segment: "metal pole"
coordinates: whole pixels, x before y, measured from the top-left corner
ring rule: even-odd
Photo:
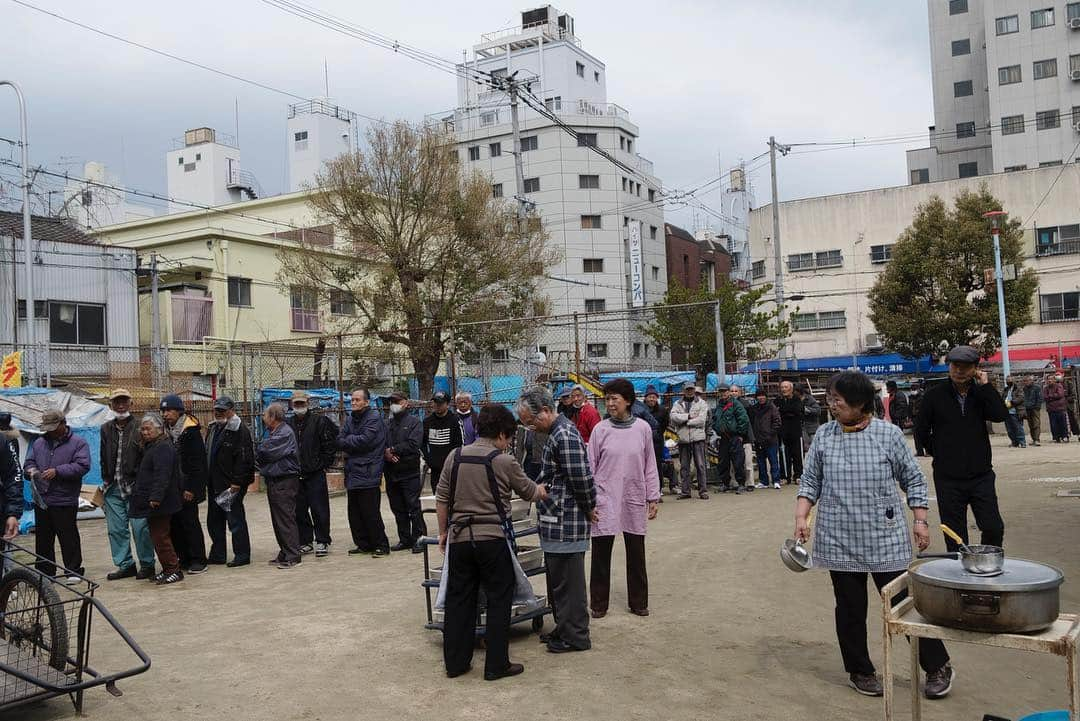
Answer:
[[[335,385],[338,397],[338,416],[339,426],[343,426],[344,422],[344,402],[342,393],[343,373],[343,351],[342,336],[339,332],[337,336],[337,347],[338,365],[337,382]]]
[[[769,137],[771,179],[773,234],[774,268],[774,284],[775,300],[778,310],[778,319],[782,324],[785,319],[783,276],[783,264],[781,244],[778,189],[776,159],[777,144],[774,136]],[[786,339],[781,345],[778,352],[779,369],[787,370],[786,349]]]
[[[157,253],[151,253],[151,313],[152,317],[151,342],[151,348],[152,370],[155,386],[160,389],[164,390],[164,384],[161,375],[161,359],[160,346],[161,342],[160,327],[159,280],[157,266]]]
[[[457,392],[456,346],[456,340],[453,325],[449,330],[449,342],[450,346],[449,363],[449,375],[451,394],[451,398],[456,398]]]
[[[579,315],[576,311],[573,315],[574,331],[574,345],[575,371],[580,381],[581,369],[580,338],[579,325]]]
[[[715,305],[714,312],[714,318],[716,338],[716,355],[718,372],[718,384],[724,383],[725,369],[726,364],[725,359],[725,342],[721,320],[720,301],[718,300]]]
[[[514,163],[515,169],[516,195],[518,202],[518,216],[521,226],[519,230],[524,231],[523,224],[526,213],[526,200],[525,196],[520,134],[518,106],[518,84],[513,78],[506,78],[506,84],[510,99],[510,106],[512,130]]]
[[[999,330],[1001,342],[1003,373],[1006,378],[1011,374],[1008,343],[1008,335],[1004,295],[1004,290],[999,237],[1000,232],[999,223],[1000,217],[1005,215],[1004,211],[992,211],[984,214],[984,217],[989,218],[992,224],[991,231],[993,244],[997,298],[999,318]]]
[[[33,259],[30,196],[31,179],[29,170],[28,127],[25,98],[19,86],[14,81],[0,80],[0,85],[10,86],[16,94],[19,108],[22,182],[22,201],[24,261],[27,330],[26,337],[26,346],[29,351],[25,360],[31,384],[38,385],[38,364],[36,360],[36,321],[33,276]]]

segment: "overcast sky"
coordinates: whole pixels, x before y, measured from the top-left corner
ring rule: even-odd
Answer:
[[[574,17],[583,48],[606,63],[609,100],[627,108],[640,128],[639,152],[651,159],[666,188],[686,187],[765,150],[769,134],[786,143],[909,134],[924,131],[932,121],[926,3],[921,0],[775,0],[695,2],[588,1],[555,5]],[[285,184],[285,118],[290,99],[124,45],[4,0],[0,0],[0,27],[5,28],[0,76],[21,83],[29,104],[32,161],[81,173],[81,162],[99,159],[128,186],[165,192],[165,153],[185,129],[206,125],[234,133],[236,105],[243,165],[254,172],[267,192],[280,192]],[[300,95],[323,94],[323,61],[328,61],[330,94],[341,104],[365,115],[414,121],[456,105],[456,83],[451,75],[290,16],[257,0],[187,0],[183,3],[149,3],[130,0],[27,0],[35,5],[127,38]],[[484,33],[516,24],[527,2],[475,0],[469,3],[308,0],[312,6],[447,58],[457,59]],[[792,155],[780,161],[780,198],[787,199],[906,183],[905,149],[926,142]],[[0,87],[0,137],[16,138],[18,129],[13,99]],[[768,165],[751,175],[759,203],[769,202]],[[688,210],[668,218],[689,225]],[[13,149],[0,143],[0,157],[11,158]],[[717,192],[704,200],[719,208]]]

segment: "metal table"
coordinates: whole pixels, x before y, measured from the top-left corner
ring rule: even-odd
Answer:
[[[882,589],[884,664],[883,684],[884,688],[884,717],[886,721],[892,721],[894,717],[894,702],[895,642],[900,637],[906,636],[912,639],[929,638],[988,646],[1052,654],[1065,658],[1070,713],[1072,721],[1080,721],[1080,687],[1077,680],[1078,650],[1080,643],[1080,615],[1062,613],[1048,629],[1034,634],[994,634],[954,629],[930,623],[917,612],[910,594],[909,575],[904,573]],[[921,721],[921,697],[919,680],[919,644],[913,641],[910,645],[912,721]],[[891,600],[907,586],[909,595],[894,605]]]

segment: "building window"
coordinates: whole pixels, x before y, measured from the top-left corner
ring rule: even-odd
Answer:
[[[227,281],[228,285],[228,305],[231,307],[250,307],[253,305],[251,291],[253,282],[249,279],[230,276]]]
[[[1032,30],[1055,25],[1054,8],[1047,8],[1045,9],[1031,11],[1031,28]]]
[[[584,78],[585,74],[585,65],[580,62],[576,62],[576,73],[578,77]]]
[[[650,203],[655,201],[655,190],[653,189],[649,189],[648,192],[648,199]]]
[[[291,327],[292,331],[307,332],[320,332],[320,327],[318,308],[318,298],[315,289],[298,286],[291,286],[290,293]]]
[[[1080,106],[1073,106],[1071,114],[1071,120],[1074,127],[1080,120]]]
[[[579,175],[579,189],[600,189],[600,182],[599,175]]]
[[[1074,224],[1058,227],[1038,228],[1036,234],[1037,241],[1036,246],[1036,256],[1072,254],[1080,253],[1080,225]]]
[[[1060,160],[1053,161],[1044,161],[1039,163],[1039,168],[1043,168],[1060,166],[1064,163]]]
[[[105,345],[105,306],[63,302],[49,301],[49,339],[50,343],[101,346]]]
[[[478,161],[480,158],[480,150],[479,146],[472,146],[468,148],[468,159],[471,161]]]
[[[620,149],[625,151],[626,147],[626,139],[625,137],[620,135]]]
[[[846,327],[846,320],[845,311],[827,311],[818,314],[818,326],[820,330],[835,329],[840,329]]]
[[[638,181],[638,183],[636,183],[636,193],[637,197],[641,197],[641,185]]]
[[[814,268],[814,253],[808,253],[792,254],[788,255],[788,268],[792,271],[810,269]]]
[[[608,344],[604,343],[590,343],[586,345],[586,353],[588,358],[606,358],[608,354]]]
[[[655,226],[650,226],[650,240],[656,240],[657,238],[658,228]]]
[[[633,151],[633,142],[631,139],[627,138],[626,143],[626,149],[628,153],[632,153]]]
[[[1080,292],[1066,292],[1053,294],[1040,294],[1041,323],[1048,323],[1080,320]]]
[[[499,184],[492,184],[492,194],[493,198],[503,198],[503,186],[500,182]]]
[[[184,159],[181,155],[179,158],[178,156],[178,165],[183,166],[184,164]]]
[[[995,19],[995,31],[998,36],[1019,32],[1019,23],[1017,14],[1009,16],[1003,17]]]
[[[601,229],[601,215],[581,215],[581,229]]]
[[[628,227],[630,220],[629,216],[624,216],[623,221],[624,219],[623,225],[624,227]]]
[[[508,69],[504,67],[505,68],[499,68],[493,69],[490,73],[492,79],[495,80],[506,78],[508,75]]]
[[[577,145],[580,147],[593,147],[597,146],[597,133],[577,133]]]
[[[489,154],[492,158],[501,156],[501,143],[497,142],[489,144]]]
[[[1004,172],[1008,173],[1009,172],[1015,172],[1024,170],[1028,169],[1026,165],[1016,165],[1012,166],[1008,166],[1004,168]]]
[[[524,152],[537,150],[538,147],[537,136],[525,136],[520,139],[521,147],[521,151]]]
[[[294,133],[294,141],[298,143],[304,141],[308,140],[308,131],[300,131]]]
[[[841,250],[829,250],[815,253],[815,267],[820,268],[840,267],[843,263],[842,254]]]
[[[196,153],[196,154],[195,158],[196,162],[201,161],[201,153]]]
[[[652,276],[652,280],[656,281],[660,279],[660,268],[656,266],[651,267]]]
[[[352,293],[344,291],[336,290],[330,292],[330,311],[331,315],[340,316],[356,316],[356,308],[355,299]]]
[[[185,173],[192,172],[196,170],[196,163],[192,162],[193,163],[184,163],[183,169]]]
[[[540,180],[537,176],[536,178],[525,178],[523,182],[524,190],[525,193],[534,193],[540,191]]]
[[[1001,119],[1001,135],[1019,134],[1024,132],[1025,128],[1024,119],[1024,115],[1015,115],[1011,116],[1006,116]]]
[[[1080,2],[1072,2],[1067,4],[1066,8],[1067,10],[1067,19],[1070,21],[1076,19],[1080,19]]]
[[[641,358],[642,345],[640,342],[634,342],[632,345],[632,358]],[[646,353],[647,351],[647,345],[646,347]]]
[[[1049,78],[1057,76],[1057,59],[1048,59],[1033,62],[1033,76],[1035,80]]]
[[[999,85],[1013,84],[1022,82],[1022,73],[1020,65],[1014,65],[999,68]]]
[[[509,350],[505,348],[495,349],[491,352],[491,360],[497,362],[508,362],[510,358]]]
[[[757,279],[764,278],[766,274],[765,261],[763,260],[752,262],[752,279]]]
[[[585,299],[585,312],[602,312],[606,310],[606,300],[601,298],[602,299]]]
[[[963,178],[976,177],[978,174],[978,166],[977,161],[958,163],[958,177]]]
[[[956,138],[963,138],[974,137],[976,133],[975,130],[975,123],[973,122],[968,122],[958,123],[956,126]]]
[[[34,305],[35,310],[34,314],[35,318],[48,318],[48,302],[44,300],[35,300]],[[26,302],[24,298],[17,301],[17,319],[26,319]]]
[[[600,82],[600,72],[598,71],[594,71],[594,81],[598,83]]]
[[[603,258],[585,258],[583,261],[583,273],[603,273]]]
[[[949,0],[949,15],[956,15],[968,12],[968,4],[967,0]]]
[[[929,182],[929,168],[922,168],[920,169],[914,169],[910,171],[911,184],[920,184]]]
[[[954,97],[964,97],[973,95],[973,85],[971,80],[965,80],[965,81],[954,82]]]
[[[971,50],[970,45],[970,39],[965,38],[965,39],[952,41],[951,48],[951,52],[952,56],[969,55]]]
[[[893,245],[891,244],[885,244],[881,245],[875,245],[871,246],[870,251],[871,263],[878,264],[885,263],[891,260]]]
[[[545,99],[544,101],[546,109],[550,112],[558,112],[562,110],[561,101],[561,96],[556,96]]]
[[[1041,111],[1036,113],[1036,129],[1041,130],[1052,129],[1060,127],[1060,119],[1059,110],[1053,109],[1054,110]]]
[[[796,313],[791,315],[792,329],[794,332],[817,330],[817,315],[814,313]]]
[[[481,112],[480,119],[480,125],[483,127],[491,126],[496,124],[498,119],[498,115],[497,111]]]
[[[622,189],[625,193],[627,190],[628,180],[625,176],[622,179]]]

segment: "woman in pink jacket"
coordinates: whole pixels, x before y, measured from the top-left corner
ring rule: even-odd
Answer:
[[[645,421],[632,415],[631,409],[636,397],[633,386],[628,380],[619,378],[608,382],[603,388],[608,417],[593,429],[588,447],[588,453],[597,493],[597,522],[592,525],[592,559],[590,589],[590,605],[593,619],[605,616],[609,603],[611,557],[615,535],[622,532],[624,538],[629,609],[639,616],[648,616],[648,585],[645,560],[645,537],[647,521],[656,517],[660,495],[660,487],[653,447],[651,426]]]

